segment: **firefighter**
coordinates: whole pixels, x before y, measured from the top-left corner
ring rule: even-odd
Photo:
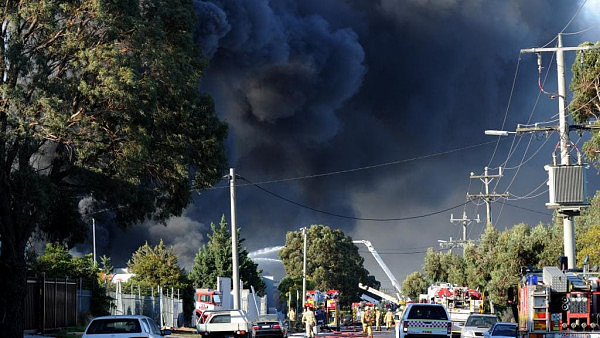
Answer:
[[[292,309],[291,306],[288,312],[289,323],[289,327],[290,329],[294,327],[295,327],[296,315],[296,314],[293,307]]]
[[[393,313],[389,307],[384,317],[384,320],[386,324],[386,331],[390,331],[393,323],[394,318]]]
[[[312,338],[314,337],[314,333],[313,329],[316,324],[316,319],[311,307],[310,306],[306,306],[304,313],[303,311],[302,319],[302,323],[305,323],[306,337]]]
[[[381,310],[378,308],[376,308],[375,313],[375,326],[377,331],[381,330]]]
[[[363,313],[361,320],[363,327],[363,334],[370,338],[374,337],[373,336],[372,325],[374,321],[374,316],[371,308],[367,307]]]

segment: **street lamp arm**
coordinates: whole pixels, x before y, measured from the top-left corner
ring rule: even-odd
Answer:
[[[498,136],[508,136],[509,133],[514,133],[516,132],[512,132],[501,130],[486,130],[484,131],[485,135]]]

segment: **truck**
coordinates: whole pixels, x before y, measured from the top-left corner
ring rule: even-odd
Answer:
[[[194,323],[202,322],[204,318],[203,317],[203,312],[210,310],[222,310],[222,305],[221,294],[219,291],[212,289],[196,289],[194,297],[195,304],[194,317]]]
[[[454,284],[442,282],[430,284],[426,297],[420,297],[424,302],[441,304],[444,305],[448,312],[452,323],[452,336],[456,337],[461,335],[462,328],[469,316],[473,313],[478,313],[482,312],[483,302],[480,292],[476,290]]]
[[[518,286],[518,327],[520,336],[529,337],[544,337],[548,338],[561,337],[573,337],[600,338],[600,281],[596,273],[588,272],[584,265],[583,271],[568,270],[564,271],[553,265],[536,271],[531,271],[522,278]]]
[[[197,332],[204,337],[242,338],[250,338],[252,330],[252,324],[247,317],[245,312],[242,310],[207,310],[203,312],[205,320],[196,324],[196,328]]]

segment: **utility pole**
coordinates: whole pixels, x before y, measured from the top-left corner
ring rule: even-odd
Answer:
[[[476,219],[468,219],[464,210],[462,218],[457,218],[455,219],[451,213],[451,217],[450,222],[453,223],[462,223],[463,230],[462,233],[462,241],[456,241],[457,246],[463,248],[463,256],[464,258],[466,244],[467,242],[467,225],[471,224],[475,220],[478,224],[480,221],[479,216],[478,214]]]
[[[95,220],[96,219],[92,218],[92,222],[93,246],[93,255],[94,265],[98,266],[97,265],[96,252],[96,237],[95,224]]]
[[[229,177],[230,181],[230,192],[231,214],[231,235],[232,243],[231,241],[232,249],[232,274],[233,298],[233,310],[240,310],[240,283],[239,274],[238,251],[238,244],[236,222],[235,190],[235,172],[234,168],[230,168],[230,173]]]
[[[596,46],[563,47],[562,40],[562,36],[559,32],[557,39],[557,47],[551,48],[540,48],[522,49],[520,53],[535,53],[539,55],[543,52],[556,52],[557,74],[558,102],[559,106],[559,125],[560,143],[561,165],[567,166],[570,164],[569,151],[569,134],[570,128],[567,121],[565,101],[566,97],[564,54],[565,51],[582,51],[600,48]],[[563,215],[564,253],[568,261],[568,268],[576,268],[576,256],[575,239],[573,219],[573,215]]]
[[[304,241],[303,248],[303,266],[302,281],[303,285],[302,302],[302,308],[303,310],[306,302],[306,279],[307,257],[307,232],[306,234],[307,229],[308,228],[304,227],[302,228],[301,228],[303,236]]]
[[[494,199],[504,197],[508,197],[508,193],[500,194],[495,193],[490,193],[489,188],[489,184],[496,178],[502,178],[502,167],[498,168],[499,173],[496,175],[492,175],[488,174],[489,168],[485,166],[483,175],[475,175],[472,171],[469,178],[474,179],[480,179],[484,183],[485,187],[485,194],[471,194],[467,193],[467,199],[482,198],[486,205],[486,226],[492,226],[491,203]]]

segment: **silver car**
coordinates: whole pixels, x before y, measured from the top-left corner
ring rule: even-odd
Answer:
[[[140,337],[157,338],[172,334],[169,330],[161,331],[152,318],[141,315],[119,315],[117,316],[108,316],[98,317],[92,320],[88,325],[82,337],[85,338],[116,337]]]
[[[461,338],[468,338],[483,337],[484,333],[490,329],[495,323],[499,322],[497,315],[491,314],[471,314],[468,318],[463,327],[461,333]]]

